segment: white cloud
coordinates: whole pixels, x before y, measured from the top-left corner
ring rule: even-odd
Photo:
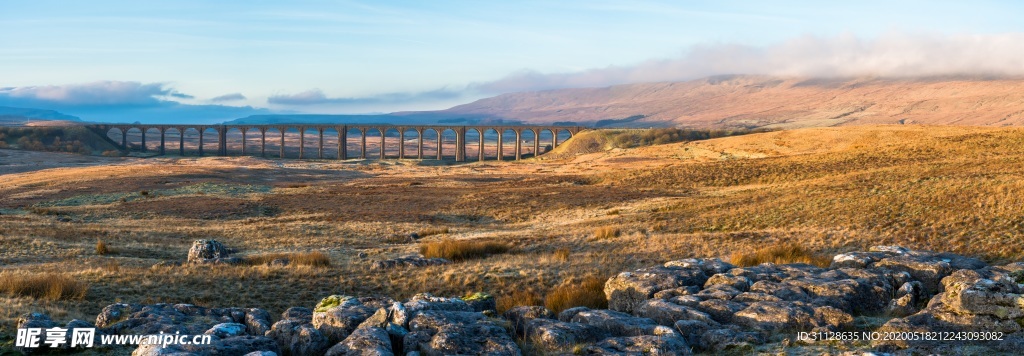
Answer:
[[[678,58],[651,60],[629,66],[613,66],[571,73],[541,73],[534,71],[523,71],[495,81],[474,84],[469,87],[484,93],[498,93],[576,87],[596,87],[632,83],[688,80],[716,75],[733,74],[749,74],[812,77],[846,77],[867,76],[890,77],[913,77],[963,75],[984,76],[1024,76],[1024,33],[984,35],[932,35],[891,33],[874,39],[864,39],[849,35],[830,37],[804,36],[780,43],[763,47],[735,44],[708,44],[691,47]]]
[[[0,96],[8,98],[66,105],[152,105],[169,98],[191,99],[192,96],[178,92],[163,83],[148,83],[117,81],[100,81],[91,83],[64,85],[33,86],[6,88],[0,89]]]

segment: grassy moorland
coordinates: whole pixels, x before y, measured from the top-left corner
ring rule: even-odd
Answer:
[[[1024,252],[1024,129],[909,126],[865,126],[793,130],[633,148],[591,149],[595,139],[584,134],[539,159],[516,162],[486,162],[447,166],[421,165],[414,161],[286,161],[249,158],[99,158],[91,165],[29,171],[0,175],[0,305],[0,333],[9,335],[16,315],[31,310],[45,310],[56,318],[92,317],[105,305],[116,302],[186,302],[212,306],[262,307],[277,315],[289,306],[312,306],[325,294],[386,295],[401,299],[420,292],[460,296],[482,291],[498,296],[500,304],[545,303],[556,309],[572,305],[601,303],[592,294],[610,274],[687,257],[720,257],[745,266],[763,261],[828,263],[830,254],[884,244],[954,252],[997,262],[1021,260]],[[177,266],[166,262],[183,261],[193,239],[214,238],[237,250],[246,262],[239,265]],[[455,264],[379,271],[369,269],[374,261],[423,252],[432,256],[459,255]],[[32,275],[61,283],[59,292],[34,291]],[[277,267],[266,262],[287,255],[298,263]],[[418,243],[403,237],[414,231],[425,237]]]

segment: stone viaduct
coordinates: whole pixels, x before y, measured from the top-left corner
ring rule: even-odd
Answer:
[[[135,124],[97,124],[86,126],[106,138],[120,134],[120,143],[111,138],[111,142],[125,150],[129,149],[128,132],[134,129],[141,133],[141,150],[146,151],[147,132],[160,137],[159,154],[166,154],[168,133],[177,133],[178,155],[185,156],[185,133],[193,130],[198,137],[198,155],[204,155],[204,137],[216,135],[218,146],[217,155],[228,156],[228,133],[233,130],[240,132],[242,152],[247,152],[247,134],[259,135],[260,156],[267,157],[268,132],[280,141],[278,157],[285,158],[286,134],[291,130],[296,130],[299,137],[299,157],[304,159],[307,132],[312,131],[318,137],[317,158],[324,158],[324,132],[334,130],[337,134],[337,159],[357,158],[367,159],[367,135],[375,130],[379,133],[380,147],[379,159],[398,158],[424,159],[424,142],[428,131],[433,131],[438,160],[444,159],[443,152],[444,138],[454,136],[455,161],[466,161],[467,132],[475,131],[478,140],[478,160],[485,160],[485,137],[489,134],[497,138],[497,160],[505,160],[505,140],[515,140],[514,159],[519,160],[523,155],[523,134],[532,134],[534,155],[541,154],[540,136],[546,132],[550,137],[552,149],[559,144],[559,133],[570,138],[586,128],[579,126],[485,126],[395,125],[371,124],[361,125],[298,124],[276,125],[157,125]],[[388,157],[386,153],[387,136],[388,132],[398,132],[398,156]],[[360,152],[359,157],[350,157],[347,144],[350,133],[358,133]],[[416,153],[406,153],[406,133],[416,132]],[[369,136],[373,140],[379,137]]]

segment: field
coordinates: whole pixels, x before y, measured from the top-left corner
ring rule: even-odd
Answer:
[[[805,250],[809,261],[825,261],[832,254],[886,243],[976,256],[992,263],[1022,260],[1024,217],[1024,129],[897,125],[802,129],[624,149],[604,147],[594,133],[580,135],[547,156],[518,162],[487,162],[441,165],[412,161],[267,160],[248,157],[90,158],[66,154],[0,150],[0,268],[5,276],[51,274],[69,277],[87,288],[83,295],[30,296],[0,289],[0,343],[9,340],[16,315],[32,310],[46,311],[58,319],[91,318],[104,306],[116,302],[186,302],[212,306],[261,307],[276,315],[291,306],[311,306],[328,294],[408,296],[421,292],[458,296],[484,291],[499,297],[499,304],[544,297],[569,284],[592,285],[588,280],[685,257],[715,257],[741,262],[766,246],[795,246]],[[372,262],[419,253],[426,243],[465,239],[506,245],[449,265],[371,271]],[[314,263],[179,266],[193,240],[213,238],[224,243],[251,261],[266,261],[265,254],[321,252],[330,264]],[[14,160],[36,157],[47,154],[46,162],[68,162],[64,167],[20,165]],[[416,243],[402,237],[414,232],[426,237]]]

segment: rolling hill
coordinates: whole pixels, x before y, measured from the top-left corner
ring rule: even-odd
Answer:
[[[757,76],[721,76],[690,81],[623,85],[600,88],[565,89],[504,94],[437,112],[453,116],[483,116],[530,123],[572,122],[600,126],[624,126],[631,127],[668,126],[700,128],[730,128],[739,127],[790,128],[869,124],[907,124],[990,126],[1024,126],[1024,79],[961,78],[887,79],[873,78],[829,79],[785,78]]]

